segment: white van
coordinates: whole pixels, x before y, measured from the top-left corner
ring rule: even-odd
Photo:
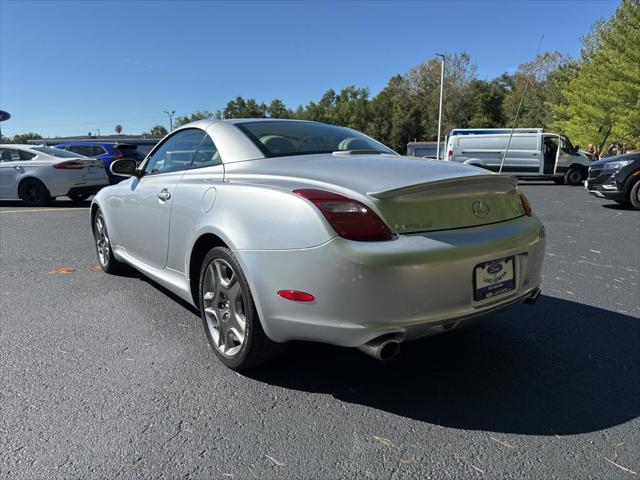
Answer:
[[[563,135],[543,132],[543,129],[515,129],[502,170],[503,174],[526,178],[548,178],[559,184],[581,185],[588,175],[590,160],[585,154],[572,145],[569,139]],[[509,139],[511,129],[453,129],[447,138],[447,160],[481,167],[498,173]]]

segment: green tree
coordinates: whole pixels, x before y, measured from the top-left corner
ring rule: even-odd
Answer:
[[[163,126],[159,124],[151,128],[149,132],[148,133],[149,136],[156,138],[161,138],[167,135],[168,133],[167,129]]]
[[[614,16],[608,20],[597,22],[591,33],[583,39],[583,47],[578,71],[567,83],[562,90],[565,101],[553,101],[550,106],[556,117],[553,126],[567,133],[574,141],[582,144],[591,143],[603,143],[605,135],[609,132],[609,140],[636,147],[640,145],[640,47],[640,0],[622,0]]]
[[[266,112],[269,118],[294,118],[294,112],[287,108],[285,104],[281,100],[276,98],[272,100],[270,104],[266,107]]]
[[[473,110],[473,102],[469,92],[469,85],[476,75],[476,66],[471,61],[469,53],[463,52],[455,54],[447,54],[445,70],[442,129],[443,133],[453,128],[466,126]],[[405,76],[416,101],[421,109],[421,130],[423,134],[422,140],[435,140],[437,136],[440,86],[441,64],[439,59],[431,59],[411,69]]]
[[[421,108],[415,97],[411,92],[407,81],[402,75],[396,75],[390,79],[386,87],[371,100],[369,123],[365,132],[398,152],[405,153],[407,143],[415,138],[423,138],[421,127]]]
[[[214,118],[214,114],[210,112],[206,111],[197,111],[189,115],[176,117],[174,124],[174,128],[176,128],[195,121],[202,120],[210,119]]]
[[[234,100],[230,100],[225,107],[222,112],[218,112],[217,117],[226,119],[239,118],[265,118],[267,115],[267,106],[263,103],[258,103],[255,99],[251,98],[246,100],[242,97],[238,95]]]
[[[556,71],[566,65],[570,59],[558,52],[545,52],[533,60],[520,65],[513,78],[513,88],[506,94],[503,105],[505,116],[506,126],[511,127],[516,116],[517,110],[528,82],[528,86],[516,127],[548,128],[553,120],[553,113],[545,104],[546,99],[550,96],[555,85],[550,79]]]
[[[123,129],[122,125],[118,124],[117,124],[114,129],[116,133],[116,134],[120,135],[122,133]]]
[[[7,137],[2,137],[10,143],[19,144],[24,144],[28,143],[28,140],[38,140],[43,138],[42,136],[36,133],[30,132],[29,133],[21,134],[14,135],[12,139],[8,140]]]

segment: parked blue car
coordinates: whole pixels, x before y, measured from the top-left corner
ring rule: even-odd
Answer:
[[[73,152],[84,156],[97,158],[103,160],[110,184],[114,184],[122,181],[125,177],[116,176],[112,174],[109,167],[113,161],[122,158],[132,158],[139,164],[146,156],[137,150],[137,145],[131,144],[127,144],[95,142],[70,142],[54,145],[54,147]]]

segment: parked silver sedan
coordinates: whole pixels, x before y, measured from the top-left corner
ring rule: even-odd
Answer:
[[[21,200],[28,206],[40,206],[59,196],[67,196],[76,201],[86,200],[90,196],[109,183],[102,161],[93,159],[52,147],[14,144],[2,144],[0,148],[0,200]]]
[[[126,262],[199,309],[209,342],[220,360],[231,369],[242,369],[262,363],[276,355],[289,340],[306,340],[359,348],[379,359],[393,358],[402,342],[450,330],[481,316],[521,301],[534,302],[539,293],[541,267],[544,255],[545,231],[513,178],[488,173],[480,168],[440,161],[402,157],[376,141],[354,130],[309,121],[261,120],[198,121],[174,131],[155,147],[139,168],[127,158],[112,163],[112,172],[131,178],[101,190],[92,202],[91,217],[99,261],[105,272],[115,272]]]

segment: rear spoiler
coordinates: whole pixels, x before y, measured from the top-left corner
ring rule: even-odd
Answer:
[[[517,179],[513,177],[494,174],[480,175],[471,173],[453,178],[449,176],[437,178],[436,176],[433,180],[390,189],[371,192],[367,192],[368,196],[379,199],[385,199],[414,194],[426,191],[433,191],[463,184],[469,182],[475,186],[482,185],[497,184],[503,187],[508,187],[515,188],[517,185]]]

